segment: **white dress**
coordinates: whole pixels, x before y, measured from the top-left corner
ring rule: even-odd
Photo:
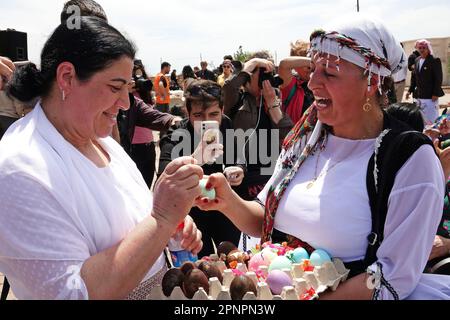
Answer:
[[[366,173],[369,160],[375,149],[375,140],[349,140],[330,135],[324,150],[308,157],[286,190],[278,208],[274,223],[274,228],[307,242],[315,248],[325,249],[334,257],[339,257],[345,262],[360,260],[364,258],[368,243],[367,236],[371,231],[371,214],[366,184]],[[439,222],[442,216],[445,180],[440,163],[431,147],[427,145],[419,148],[398,172],[388,203],[388,209],[384,239],[377,253],[378,261],[381,265],[384,278],[395,290],[400,299],[450,299],[450,276],[429,275],[422,273],[428,259]],[[380,299],[392,299],[393,295],[382,285],[378,293]],[[271,182],[270,180],[258,197],[264,204]],[[319,176],[311,188],[307,188],[308,182]],[[374,272],[377,268],[375,263],[370,267]]]
[[[141,221],[152,211],[152,197],[141,175],[133,162],[119,145],[111,138],[100,139],[101,146],[108,152],[111,160],[106,168],[98,168],[62,137],[46,117],[39,103],[32,112],[11,127],[0,142],[0,272],[4,273],[10,282],[12,290],[18,299],[88,299],[88,293],[80,274],[80,270],[85,260],[94,255],[117,244]],[[162,253],[143,281],[148,279],[164,267],[164,257]]]

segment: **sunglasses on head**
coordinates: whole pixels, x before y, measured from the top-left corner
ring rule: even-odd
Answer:
[[[221,96],[221,89],[218,87],[210,86],[212,87],[206,87],[206,88],[195,85],[191,87],[188,90],[191,96],[203,96],[205,93],[210,95],[214,97],[219,99]]]

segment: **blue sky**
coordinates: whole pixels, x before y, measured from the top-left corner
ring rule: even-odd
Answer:
[[[278,61],[289,54],[289,43],[300,38],[307,39],[312,30],[322,27],[335,17],[356,11],[356,0],[208,0],[166,0],[162,1],[144,0],[98,0],[105,10],[111,23],[135,42],[139,50],[138,54],[152,75],[158,72],[161,59],[169,61],[179,72],[185,64],[198,65],[201,57],[217,67],[225,54],[233,54],[241,44],[245,50],[252,51],[266,49],[276,56]],[[450,0],[420,0],[360,0],[360,11],[365,14],[382,20],[400,41],[422,38],[450,36]],[[65,0],[1,0],[0,5],[0,29],[12,28],[28,33],[29,59],[39,63],[39,55],[45,41],[59,22],[59,15]]]

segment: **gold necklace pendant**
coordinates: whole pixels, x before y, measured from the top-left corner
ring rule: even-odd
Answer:
[[[315,180],[312,180],[312,181],[308,183],[306,187],[307,189],[311,189],[313,187]]]

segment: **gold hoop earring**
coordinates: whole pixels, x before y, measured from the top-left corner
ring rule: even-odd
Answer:
[[[366,103],[362,106],[364,107],[362,107],[365,112],[369,112],[372,108],[372,106],[369,101],[371,99],[369,98],[368,97]]]

